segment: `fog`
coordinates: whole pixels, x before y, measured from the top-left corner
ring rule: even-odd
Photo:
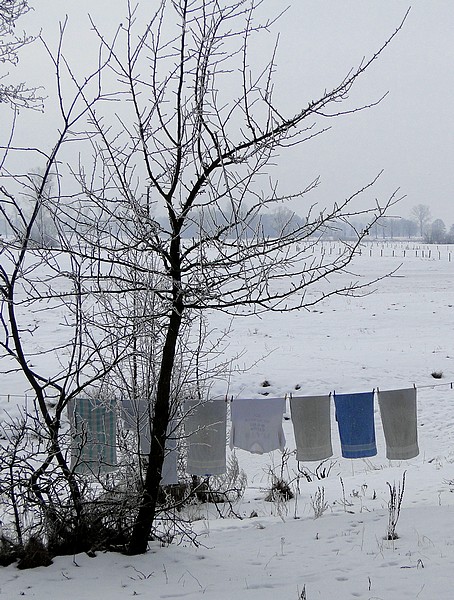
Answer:
[[[372,194],[383,201],[398,187],[405,197],[392,213],[408,218],[414,205],[422,203],[430,206],[433,218],[444,219],[448,228],[454,221],[454,204],[451,197],[454,184],[451,101],[454,84],[453,60],[454,56],[454,4],[450,0],[414,1],[402,30],[363,78],[354,86],[347,106],[351,108],[374,102],[385,95],[384,99],[374,108],[326,121],[330,129],[322,136],[286,154],[272,174],[286,192],[301,188],[319,175],[321,183],[312,194],[310,202],[323,206],[340,200],[365,184],[384,170]],[[287,10],[269,33],[252,40],[252,57],[259,59],[272,50],[279,32],[275,97],[283,114],[292,114],[336,84],[365,57],[370,57],[399,26],[410,5],[403,0],[317,0],[292,0]],[[97,42],[90,25],[88,12],[106,36],[112,36],[125,14],[125,2],[121,0],[72,1],[32,0],[34,11],[21,20],[19,26],[31,34],[41,33],[51,48],[56,49],[60,25],[67,15],[68,19],[63,51],[78,74],[91,71],[97,64]],[[51,144],[56,126],[55,113],[55,70],[41,43],[37,41],[22,52],[19,68],[10,70],[9,81],[26,80],[29,85],[43,85],[46,98],[45,114],[21,113],[17,129],[17,139],[28,145]],[[267,0],[259,9],[260,15],[276,15],[284,5],[278,0]],[[6,108],[2,107],[1,118],[5,124],[8,118]],[[295,205],[296,212],[304,214],[305,206]],[[141,4],[144,17],[149,4]]]

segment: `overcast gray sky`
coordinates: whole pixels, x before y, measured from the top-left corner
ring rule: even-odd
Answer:
[[[322,182],[312,199],[322,204],[338,200],[360,187],[384,168],[383,175],[373,195],[383,198],[397,188],[408,197],[393,211],[406,218],[414,205],[421,203],[430,205],[433,218],[442,218],[448,227],[454,222],[454,167],[452,106],[454,93],[454,0],[324,0],[267,0],[264,5],[272,14],[287,4],[289,9],[274,30],[281,32],[279,47],[277,81],[280,87],[279,97],[286,110],[292,112],[334,85],[366,56],[374,52],[395,29],[411,5],[411,10],[403,29],[378,61],[352,91],[351,100],[358,105],[375,100],[389,90],[388,96],[375,108],[331,122],[332,130],[286,157],[277,174],[284,185],[299,187],[319,174]],[[41,28],[45,39],[55,43],[59,21],[69,14],[69,28],[65,45],[67,54],[82,68],[89,61],[92,35],[86,16],[89,11],[101,28],[112,31],[123,18],[124,0],[30,0],[35,11],[20,23],[34,34]],[[30,83],[45,83],[49,97],[47,116],[26,116],[27,127],[40,136],[48,135],[52,99],[52,68],[36,44],[23,53],[20,73],[27,73]],[[260,41],[270,47],[274,38],[270,34],[269,41]],[[266,48],[258,47],[260,53]]]

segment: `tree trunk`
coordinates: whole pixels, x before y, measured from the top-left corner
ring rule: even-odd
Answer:
[[[156,508],[165,454],[165,445],[170,413],[171,384],[178,338],[182,317],[183,304],[179,302],[179,310],[175,307],[170,317],[162,358],[152,422],[152,433],[150,450],[145,478],[143,494],[127,551],[130,556],[147,552],[148,543],[156,513]]]

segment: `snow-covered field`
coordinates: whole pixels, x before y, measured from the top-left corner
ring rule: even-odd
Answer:
[[[450,383],[454,380],[454,261],[449,260],[449,249],[443,246],[429,257],[407,252],[405,258],[400,251],[364,251],[353,263],[354,272],[373,278],[403,264],[396,274],[374,285],[375,292],[361,298],[335,297],[309,311],[235,320],[228,350],[232,355],[245,349],[240,361],[251,368],[231,377],[228,394],[235,397],[259,392],[261,383],[266,379],[273,393],[292,392],[298,384],[299,395],[371,391],[417,386],[418,394],[418,427],[420,456],[407,462],[387,461],[379,414],[376,407],[377,457],[351,460],[341,458],[336,423],[332,420],[334,453],[328,478],[310,477],[318,463],[304,463],[308,477],[298,476],[291,421],[284,421],[288,452],[283,470],[297,497],[286,503],[264,502],[271,467],[280,473],[282,453],[259,456],[236,450],[240,466],[248,475],[248,487],[242,500],[234,508],[239,518],[221,518],[212,506],[201,505],[191,510],[198,546],[183,543],[161,548],[153,542],[147,555],[132,558],[116,554],[81,555],[56,558],[50,567],[20,572],[14,565],[0,570],[0,598],[87,600],[106,598],[114,600],[138,596],[145,598],[199,598],[255,600],[282,599],[390,600],[451,598],[454,559],[454,392]],[[398,540],[387,541],[389,485],[399,484],[407,472],[401,514],[397,526]],[[315,519],[315,507],[323,492],[325,505],[322,515]],[[220,331],[228,325],[221,315],[212,319]],[[442,379],[434,379],[431,372],[443,372]],[[8,408],[6,396],[1,397],[3,410]]]

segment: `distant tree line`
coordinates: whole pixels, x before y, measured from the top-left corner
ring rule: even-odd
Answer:
[[[373,239],[409,239],[416,238],[421,239],[430,244],[454,244],[454,224],[451,225],[449,230],[442,219],[437,218],[432,221],[431,213],[428,206],[420,204],[414,207],[411,212],[410,218],[398,217],[389,217],[385,216],[377,220],[367,231],[368,235]],[[342,239],[346,240],[355,238],[358,232],[365,228],[366,224],[362,221],[358,219],[357,221],[352,220],[348,223],[338,222],[335,228],[331,228],[329,232],[326,232],[325,237],[332,239]]]
[[[437,218],[432,221],[429,207],[425,205],[417,205],[411,210],[411,218],[382,216],[371,226],[361,218],[345,220],[333,221],[317,232],[318,238],[326,240],[348,240],[357,239],[358,234],[365,232],[369,239],[420,239],[429,244],[454,244],[454,223],[448,230],[443,220]],[[300,216],[288,208],[283,206],[255,216],[249,216],[251,233],[260,230],[263,236],[273,238],[298,232],[297,236],[304,237],[305,223],[309,220]],[[200,208],[188,222],[181,236],[187,239],[196,238],[201,231],[213,233],[232,218],[228,211],[210,210]],[[43,207],[39,212],[38,219],[29,235],[32,242],[39,247],[52,247],[56,236],[55,227],[51,213]],[[120,220],[110,219],[109,228],[113,235],[117,235],[122,226]],[[155,216],[155,225],[165,234],[165,217]],[[31,198],[24,198],[22,203],[24,212],[29,213],[33,193]],[[8,235],[7,218],[0,222],[0,234]],[[77,225],[81,230],[85,226],[82,214]],[[39,173],[30,175],[32,181],[39,182]],[[76,224],[71,222],[67,226],[72,230]],[[52,188],[52,181],[48,185]]]

